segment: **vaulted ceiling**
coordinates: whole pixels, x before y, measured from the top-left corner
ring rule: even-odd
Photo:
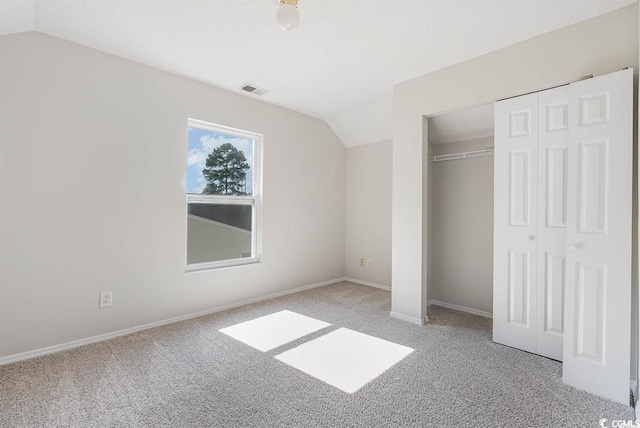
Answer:
[[[0,0],[0,34],[36,30],[145,64],[241,93],[237,88],[247,81],[270,91],[259,99],[326,120],[348,147],[392,138],[392,92],[395,84],[636,2],[629,0],[299,0],[300,24],[294,31],[284,32],[275,21],[277,0]]]

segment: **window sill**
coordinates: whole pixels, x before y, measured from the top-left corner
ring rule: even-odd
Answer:
[[[186,273],[198,272],[212,270],[256,264],[260,263],[259,259],[255,257],[247,258],[227,260],[215,262],[201,263],[187,265],[185,269]]]

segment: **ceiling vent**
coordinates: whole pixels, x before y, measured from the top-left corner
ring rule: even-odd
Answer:
[[[266,90],[258,87],[252,84],[246,83],[243,85],[238,89],[256,95],[263,95],[269,91]]]

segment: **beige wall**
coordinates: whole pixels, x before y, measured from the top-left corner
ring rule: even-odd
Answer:
[[[0,138],[1,178],[0,357],[10,355],[218,307],[344,276],[345,148],[326,123],[310,117],[38,33],[24,33],[0,38],[1,131]],[[181,183],[185,175],[187,122],[189,117],[264,134],[263,260],[261,264],[185,274],[185,192]],[[115,305],[108,309],[98,309],[98,292],[113,290]]]
[[[428,245],[428,299],[465,307],[488,313],[492,313],[493,283],[493,156],[429,163],[429,212],[430,225]],[[493,137],[431,146],[430,155],[437,155],[480,150],[493,147]]]
[[[391,186],[392,142],[390,140],[347,149],[347,185],[345,259],[346,277],[387,286],[391,285]],[[360,267],[360,257],[371,258],[373,263],[371,268]]]
[[[426,206],[429,173],[423,162],[427,152],[425,140],[426,128],[424,117],[494,101],[500,99],[546,88],[590,74],[599,75],[638,65],[638,6],[633,5],[484,55],[394,86],[393,192],[392,247],[392,311],[405,319],[419,322],[426,309],[427,291],[427,252],[422,245],[429,239],[425,225],[429,222]]]

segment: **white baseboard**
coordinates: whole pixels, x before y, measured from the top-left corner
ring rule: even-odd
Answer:
[[[381,289],[388,291],[392,291],[390,286],[362,280],[356,279],[354,278],[344,277],[343,280],[346,281],[358,284]]]
[[[389,315],[394,318],[410,323],[418,325],[424,325],[424,321],[419,318],[409,316],[396,312],[391,311]]]
[[[375,288],[382,289],[387,291],[391,291],[391,287],[386,285],[370,282],[348,277],[344,277],[343,280],[346,281]],[[413,324],[420,325],[424,325],[424,321],[418,318],[409,316],[396,312],[391,311],[389,315],[394,318]]]
[[[455,310],[468,313],[485,317],[492,318],[492,313],[482,311],[475,309],[457,305],[435,300],[430,300],[427,302],[427,306],[433,305]]]
[[[55,353],[75,348],[89,344],[103,341],[148,329],[178,322],[227,310],[283,296],[300,292],[311,289],[336,283],[341,282],[345,279],[342,278],[325,281],[275,293],[207,310],[176,317],[116,331],[47,347],[3,357],[0,357],[0,366],[37,357]]]

